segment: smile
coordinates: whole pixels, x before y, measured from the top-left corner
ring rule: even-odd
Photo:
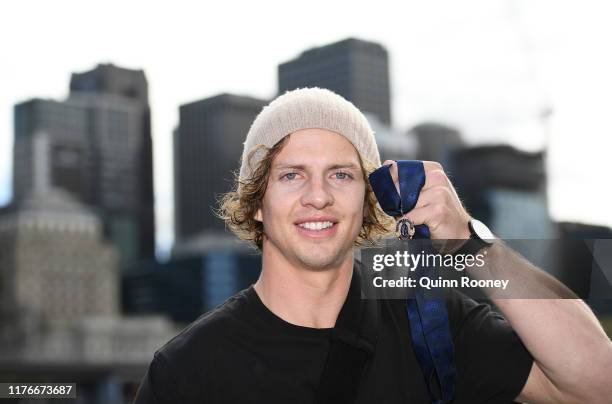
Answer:
[[[316,221],[314,222],[305,222],[297,224],[296,225],[299,234],[306,237],[318,239],[323,238],[327,238],[333,236],[337,231],[337,223],[329,221]]]
[[[326,229],[333,226],[333,223],[329,221],[326,221],[322,222],[307,222],[299,224],[300,227],[305,228],[311,230],[319,231],[320,230]]]

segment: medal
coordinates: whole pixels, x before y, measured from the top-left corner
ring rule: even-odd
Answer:
[[[407,218],[403,218],[398,221],[396,225],[396,231],[398,234],[398,239],[401,240],[412,239],[416,231],[413,223]],[[402,215],[404,215],[403,204],[400,198],[399,205],[400,211]]]
[[[398,221],[396,225],[396,231],[400,240],[412,239],[415,233],[415,228],[412,222],[409,219],[405,218]]]
[[[368,178],[374,192],[382,210],[388,215],[396,220],[396,234],[400,240],[409,240],[415,238],[430,238],[429,228],[424,224],[415,225],[411,220],[404,218],[406,214],[415,208],[418,200],[419,194],[425,183],[425,174],[423,162],[419,161],[405,160],[397,160],[398,179],[396,183],[391,174],[391,164],[384,165],[369,174]]]

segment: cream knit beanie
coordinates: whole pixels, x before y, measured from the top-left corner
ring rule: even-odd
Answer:
[[[240,182],[250,179],[254,171],[266,154],[267,150],[260,148],[254,153],[249,166],[247,159],[249,153],[260,145],[264,146],[269,149],[287,135],[302,129],[309,129],[313,128],[326,129],[344,136],[353,144],[363,160],[377,167],[381,165],[380,158],[373,131],[364,115],[349,101],[329,90],[318,88],[303,88],[287,92],[274,100],[260,112],[252,124],[245,140],[239,177]]]

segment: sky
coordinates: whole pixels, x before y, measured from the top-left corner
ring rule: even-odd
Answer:
[[[109,0],[86,2],[61,0],[0,2],[0,205],[9,202],[11,192],[13,117],[13,104],[34,97],[60,99],[67,97],[70,73],[90,70],[100,63],[112,63],[123,67],[144,69],[149,82],[153,124],[157,241],[159,248],[168,249],[173,239],[172,131],[178,123],[178,105],[225,92],[271,99],[276,92],[276,66],[299,55],[304,50],[352,37],[378,42],[388,48],[390,60],[393,126],[402,132],[423,120],[435,120],[459,127],[469,145],[506,143],[527,151],[547,150],[549,209],[554,219],[612,226],[612,194],[609,165],[612,128],[610,97],[612,90],[611,24],[612,2],[588,0],[503,0],[359,1],[260,2],[240,1],[213,2],[193,1],[154,2]],[[553,110],[548,119],[542,119],[542,111]]]

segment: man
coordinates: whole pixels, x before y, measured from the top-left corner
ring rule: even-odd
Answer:
[[[348,101],[325,89],[299,89],[280,96],[259,114],[246,137],[238,186],[223,199],[220,214],[239,237],[256,245],[262,252],[262,272],[257,282],[193,323],[156,353],[136,398],[137,403],[295,403],[334,402],[330,397],[344,397],[335,402],[377,403],[430,403],[428,384],[414,352],[404,300],[361,300],[360,293],[361,276],[353,258],[353,247],[375,241],[393,227],[377,205],[366,175],[381,165],[374,137],[365,117]],[[453,403],[508,403],[514,400],[536,403],[611,403],[612,345],[586,304],[576,299],[559,300],[548,286],[531,285],[534,291],[553,298],[547,300],[493,299],[506,318],[455,292],[446,302],[455,353],[456,385]],[[439,164],[425,161],[425,182],[415,207],[405,217],[416,225],[427,224],[432,239],[470,239],[469,217]],[[487,248],[488,266],[547,281],[540,272],[497,239]],[[393,165],[392,174],[397,184],[397,170],[394,162],[385,162]]]

